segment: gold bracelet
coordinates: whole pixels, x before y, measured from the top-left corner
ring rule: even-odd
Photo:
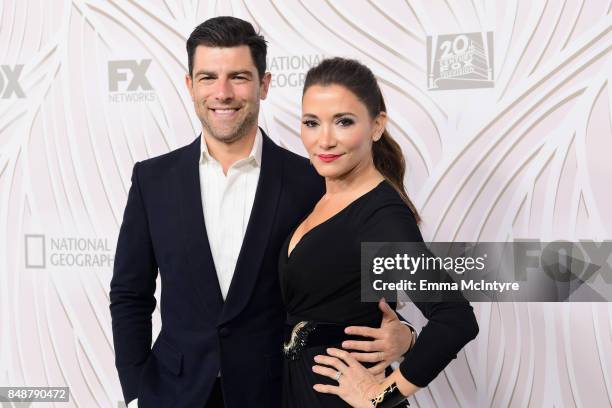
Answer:
[[[377,408],[390,408],[395,407],[406,400],[406,398],[399,390],[395,382],[390,385],[384,391],[377,396],[375,398],[371,399],[372,407]]]

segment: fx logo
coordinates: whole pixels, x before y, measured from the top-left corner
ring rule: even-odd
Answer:
[[[127,74],[128,70],[132,73],[132,77],[127,87],[126,91],[136,91],[139,89],[150,91],[154,90],[146,76],[146,72],[150,65],[152,60],[150,59],[144,59],[139,62],[135,60],[117,60],[108,62],[108,68],[109,92],[115,92],[119,91],[118,86],[120,82],[124,82],[128,80]]]
[[[22,89],[19,83],[19,78],[24,65],[16,65],[12,68],[7,65],[1,65],[0,82],[0,94],[2,99],[6,99],[10,98],[14,93],[17,98],[25,98],[25,94]]]

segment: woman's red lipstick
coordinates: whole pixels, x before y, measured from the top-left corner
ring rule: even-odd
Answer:
[[[326,154],[319,154],[318,156],[322,161],[327,162],[331,162],[335,160],[341,156],[342,155]]]

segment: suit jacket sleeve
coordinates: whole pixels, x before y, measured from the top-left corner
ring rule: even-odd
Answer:
[[[158,267],[155,258],[139,178],[139,162],[133,168],[132,181],[117,244],[113,274],[110,286],[110,306],[115,354],[115,362],[126,403],[138,397],[138,383],[143,366],[151,351],[152,328],[151,319],[156,303],[154,295]]]

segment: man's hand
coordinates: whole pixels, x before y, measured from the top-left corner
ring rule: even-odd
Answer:
[[[342,347],[347,350],[352,350],[351,355],[358,361],[363,362],[378,363],[368,369],[373,375],[378,375],[384,372],[385,368],[395,361],[399,360],[411,347],[413,340],[413,334],[410,328],[402,323],[395,312],[386,302],[383,297],[379,302],[379,307],[383,314],[380,328],[373,328],[361,326],[350,326],[345,329],[346,334],[354,335],[373,338],[369,341],[353,341],[347,340],[342,343]]]

